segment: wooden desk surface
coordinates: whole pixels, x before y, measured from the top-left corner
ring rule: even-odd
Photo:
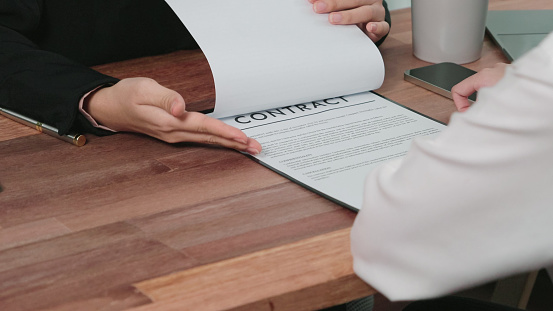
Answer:
[[[0,117],[0,183],[4,189],[0,194],[0,310],[7,310],[221,310],[306,310],[322,308],[374,293],[372,289],[353,274],[349,249],[349,233],[355,214],[306,190],[234,151],[190,144],[167,144],[141,135],[121,134],[102,138],[90,136],[86,145],[79,148]],[[204,110],[214,105],[214,87],[205,57],[198,51],[182,51],[176,53],[95,67],[101,71],[118,77],[147,76],[182,93],[192,110]],[[403,70],[428,64],[413,57],[411,51],[410,9],[392,11],[392,32],[381,48],[386,66],[386,79],[378,93],[446,123],[455,108],[450,100],[403,81]],[[553,9],[550,0],[490,0],[490,9]],[[482,59],[465,66],[477,70],[506,59],[486,37]]]

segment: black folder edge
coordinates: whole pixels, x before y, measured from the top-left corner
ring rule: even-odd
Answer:
[[[279,170],[278,170],[257,158],[256,157],[246,153],[242,153],[254,161],[284,177],[297,184],[333,202],[352,211],[357,212],[360,210],[318,190],[304,183],[299,181],[285,173]],[[399,106],[431,120],[443,125],[448,125],[444,123],[421,113],[385,97],[371,90],[370,92],[395,104]]]

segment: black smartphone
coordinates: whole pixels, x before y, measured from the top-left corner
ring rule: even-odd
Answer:
[[[440,63],[413,69],[406,70],[404,73],[404,79],[410,82],[446,97],[452,99],[451,88],[456,84],[477,72],[457,64],[448,62],[443,63]],[[469,101],[475,102],[477,94],[475,93],[469,96]]]

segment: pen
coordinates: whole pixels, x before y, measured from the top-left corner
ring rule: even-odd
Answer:
[[[30,118],[9,110],[4,108],[0,107],[0,114],[12,120],[28,126],[34,128],[40,132],[45,133],[62,140],[70,143],[77,146],[83,146],[86,142],[86,138],[84,135],[73,133],[69,133],[65,135],[59,135],[57,129],[51,126],[34,120]]]

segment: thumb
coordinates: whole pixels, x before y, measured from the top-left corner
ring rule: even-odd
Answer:
[[[185,102],[181,95],[174,91],[175,95],[169,100],[168,106],[169,108],[168,112],[175,117],[179,117],[183,115],[185,113],[186,109]]]
[[[149,93],[150,103],[152,105],[160,108],[164,110],[173,116],[178,117],[184,114],[186,107],[185,102],[182,96],[177,92],[173,90],[167,88],[161,85],[154,81],[150,81],[154,83],[151,83],[145,86],[148,90],[142,90]]]
[[[172,90],[166,89],[168,91],[160,97],[159,96],[157,101],[156,106],[160,107],[175,117],[181,117],[185,112],[185,102],[182,96],[177,92]]]
[[[380,22],[372,22],[368,23],[365,27],[366,31],[366,33],[373,42],[375,42],[379,40],[387,34],[390,30],[390,26],[386,21],[382,21]]]

